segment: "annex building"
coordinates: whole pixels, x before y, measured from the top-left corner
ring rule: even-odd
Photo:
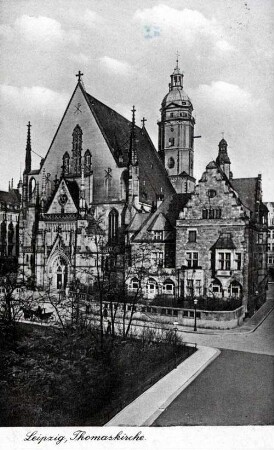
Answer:
[[[161,119],[158,124],[159,130],[158,153],[146,130],[144,120],[141,128],[136,125],[134,106],[131,122],[86,92],[79,71],[77,84],[46,155],[38,169],[33,169],[31,158],[31,132],[28,124],[25,166],[22,190],[22,213],[20,219],[20,246],[19,263],[23,272],[32,277],[36,286],[66,290],[76,279],[83,284],[92,285],[96,271],[102,270],[111,255],[127,255],[127,264],[131,274],[127,282],[129,292],[140,288],[147,300],[163,295],[185,299],[200,296],[222,297],[228,301],[234,297],[241,298],[247,311],[252,311],[264,300],[267,277],[267,210],[262,201],[261,177],[233,179],[226,140],[221,140],[216,160],[209,163],[197,184],[194,175],[194,129],[193,106],[183,87],[183,76],[177,63],[170,80],[169,89],[161,104]],[[137,259],[141,249],[146,249],[147,258],[142,263],[147,270],[140,280]]]

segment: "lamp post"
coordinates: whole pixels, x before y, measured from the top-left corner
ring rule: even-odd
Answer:
[[[194,331],[197,331],[197,315],[196,310],[198,302],[198,299],[196,298],[194,298]]]
[[[177,367],[177,333],[178,329],[177,327],[179,323],[177,322],[173,322],[174,327],[173,330],[175,334],[174,338],[175,352],[174,351],[175,355],[175,367]]]
[[[259,293],[257,289],[255,292],[255,311],[257,311],[258,297]]]

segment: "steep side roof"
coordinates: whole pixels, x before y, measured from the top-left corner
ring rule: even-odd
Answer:
[[[129,225],[128,224],[127,231],[130,232],[135,232],[139,231],[144,223],[149,217],[152,214],[150,213],[142,213],[136,212],[136,213]]]
[[[138,241],[147,240],[148,232],[153,229],[153,225],[157,222],[158,216],[161,222],[161,217],[168,218],[168,229],[175,227],[178,217],[179,213],[187,203],[191,196],[191,194],[178,194],[176,193],[169,196],[163,201],[159,207],[151,216],[147,222],[145,222],[139,233],[135,237],[134,241]],[[163,226],[166,227],[166,222],[167,221],[163,222]]]
[[[162,193],[169,195],[174,193],[174,189],[168,177],[164,167],[150,138],[145,128],[135,126],[136,146],[137,155],[140,171],[140,200],[146,202],[156,201],[156,196]],[[89,94],[84,92],[86,98],[104,137],[106,140],[118,166],[122,167],[126,167],[128,163],[128,155],[130,142],[131,122],[112,109],[107,106]]]
[[[19,189],[13,189],[9,191],[0,191],[0,202],[2,202],[10,204],[20,204],[20,194],[18,190]]]
[[[160,231],[164,230],[169,231],[173,229],[173,228],[167,216],[161,212],[155,217],[155,218],[150,225],[148,229],[150,231]]]
[[[256,209],[256,198],[257,186],[258,178],[240,178],[238,179],[234,179],[230,180],[230,182],[239,195],[241,202],[248,208],[252,211],[254,212]]]

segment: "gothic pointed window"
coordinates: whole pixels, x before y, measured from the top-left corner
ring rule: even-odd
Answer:
[[[14,232],[14,227],[12,222],[10,222],[8,226],[8,255],[10,256],[12,253],[13,248],[14,244],[13,242]]]
[[[72,150],[73,160],[73,165],[74,173],[76,174],[80,174],[81,166],[81,162],[82,142],[82,132],[81,128],[78,124],[74,129],[72,134],[73,138],[73,146]]]
[[[116,209],[112,209],[110,213],[109,214],[109,222],[108,226],[109,242],[111,244],[113,244],[117,242],[118,234],[118,221],[119,215]]]
[[[87,149],[84,156],[84,162],[85,172],[87,173],[91,171],[92,167],[91,157],[91,153],[90,153],[89,149]]]
[[[68,152],[66,152],[63,156],[63,170],[64,174],[69,174],[70,157],[69,156]]]

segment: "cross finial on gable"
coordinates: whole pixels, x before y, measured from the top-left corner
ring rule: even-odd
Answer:
[[[144,118],[146,117],[143,117],[142,121],[141,119],[143,129],[145,126],[145,122],[148,120]]]
[[[222,139],[224,139],[224,132],[221,132],[222,136]]]
[[[136,110],[134,104],[133,107],[131,111],[132,111],[132,123],[135,124],[135,114]]]
[[[84,74],[79,70],[77,74],[75,75],[78,79],[78,83],[81,82],[81,78]]]

